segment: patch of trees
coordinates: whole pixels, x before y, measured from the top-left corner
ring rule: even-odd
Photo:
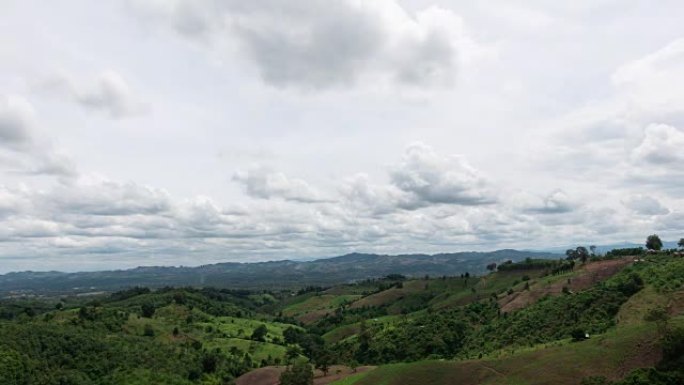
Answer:
[[[647,249],[651,250],[655,250],[657,251],[662,249],[663,245],[663,244],[660,238],[657,234],[652,234],[647,237],[646,243],[645,245]]]
[[[502,313],[496,301],[492,300],[473,303],[459,308],[433,312],[399,321],[391,325],[363,323],[356,340],[345,340],[335,345],[334,350],[347,361],[355,360],[361,363],[378,364],[418,360],[430,358],[475,358],[481,354],[509,347],[521,347],[573,337],[576,330],[592,334],[603,332],[614,325],[614,318],[623,303],[643,287],[643,280],[636,272],[620,273],[596,287],[577,293],[569,293],[563,296],[548,297],[527,307],[511,313]]]
[[[516,262],[508,261],[498,266],[498,271],[507,271],[530,270],[552,268],[556,266],[559,262],[554,260],[544,259],[536,259],[526,258],[524,261]]]
[[[280,385],[313,385],[313,371],[310,364],[306,362],[297,362],[292,365],[287,367],[285,371],[281,374],[280,379]]]
[[[611,250],[606,253],[606,259],[610,259],[627,256],[639,256],[645,254],[645,251],[643,247],[638,247],[634,248],[623,248],[615,249]]]

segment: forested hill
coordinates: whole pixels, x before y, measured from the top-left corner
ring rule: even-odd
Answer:
[[[301,262],[289,260],[253,263],[223,263],[193,267],[142,267],[126,270],[69,273],[55,272],[22,272],[0,275],[0,293],[51,293],[107,291],[134,286],[160,287],[167,286],[208,286],[230,288],[286,288],[318,285],[323,286],[381,277],[391,274],[400,274],[414,277],[427,275],[438,276],[485,272],[485,266],[493,262],[498,263],[508,260],[519,261],[528,258],[559,258],[558,254],[507,249],[490,252],[464,252],[429,255],[425,254],[385,255],[355,253],[337,257]]]

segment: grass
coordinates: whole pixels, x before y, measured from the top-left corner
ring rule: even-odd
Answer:
[[[330,385],[352,385],[356,384],[361,380],[367,376],[369,372],[362,372],[364,373],[360,373],[354,374],[345,378],[331,383]]]
[[[352,384],[362,385],[432,385],[443,384],[476,385],[482,384],[555,385],[577,385],[583,376],[601,375],[611,378],[618,378],[631,368],[652,366],[658,359],[657,335],[652,324],[642,324],[614,329],[603,335],[595,336],[584,342],[559,342],[539,346],[525,350],[496,352],[486,359],[465,361],[425,361],[381,366]]]
[[[209,349],[219,348],[224,352],[229,352],[233,347],[237,348],[243,352],[247,352],[257,361],[266,360],[269,358],[277,358],[284,359],[287,349],[286,347],[266,342],[261,342],[235,338],[214,338],[204,343],[204,346]]]
[[[287,316],[301,316],[307,313],[322,310],[328,310],[332,311],[337,308],[347,303],[350,303],[362,297],[361,295],[351,294],[336,295],[328,294],[322,294],[311,296],[303,300],[303,301],[291,304],[283,309],[283,314]]]

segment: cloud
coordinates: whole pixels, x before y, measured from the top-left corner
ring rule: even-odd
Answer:
[[[0,165],[16,173],[31,175],[52,175],[64,177],[70,177],[75,175],[75,166],[69,157],[57,151],[48,140],[41,138],[37,129],[36,117],[32,105],[23,98],[16,96],[0,96]]]
[[[318,193],[305,180],[294,178],[289,178],[283,173],[274,171],[264,167],[256,167],[249,170],[236,172],[233,177],[233,181],[237,182],[243,185],[245,191],[249,196],[262,199],[268,199],[277,198],[287,200],[308,203],[323,201]]]
[[[114,119],[120,119],[139,115],[148,111],[148,104],[141,99],[118,72],[111,70],[105,70],[93,77],[86,79],[77,79],[68,73],[61,73],[50,78],[39,84],[39,89],[53,93],[61,97],[65,95],[81,106],[89,110],[103,113]]]
[[[120,183],[97,177],[82,177],[76,182],[57,186],[48,196],[44,196],[43,203],[47,205],[54,205],[58,212],[110,216],[117,216],[137,214],[145,215],[162,213],[169,210],[171,206],[169,195],[166,191],[132,183]]]
[[[6,96],[0,99],[0,144],[14,148],[24,148],[32,142],[32,136],[31,129],[34,124],[34,112],[32,106],[25,100],[16,96]]]
[[[181,35],[211,47],[221,46],[224,40],[242,50],[252,62],[265,82],[274,86],[316,89],[378,81],[421,86],[443,86],[452,84],[460,66],[479,54],[481,50],[466,33],[461,17],[450,10],[433,6],[411,14],[394,0],[361,1],[355,0],[305,0],[244,2],[235,0],[225,1],[201,1],[177,0],[170,2],[150,2],[131,1],[132,8],[147,19],[160,20]]]
[[[654,198],[646,195],[637,194],[629,197],[621,203],[625,204],[624,205],[635,213],[641,215],[663,215],[667,214],[671,211],[663,206],[662,206],[660,202]]]
[[[374,184],[367,174],[360,173],[346,179],[340,184],[339,191],[343,198],[343,201],[357,211],[363,211],[368,212],[372,215],[382,215],[392,213],[399,209],[414,210],[425,205],[416,201],[412,196],[392,185]]]
[[[672,84],[681,84],[684,80],[684,38],[679,38],[659,49],[638,59],[626,63],[618,68],[612,76],[612,82],[616,86],[622,97],[626,99],[634,110],[631,114],[644,114],[663,117],[674,113],[681,114],[684,110],[684,95]]]
[[[430,147],[421,143],[415,143],[406,149],[402,162],[391,171],[391,183],[401,190],[411,194],[419,201],[431,204],[481,205],[494,203],[497,199],[489,182],[479,171],[474,168],[461,156],[440,156]]]
[[[139,114],[145,110],[145,105],[136,98],[129,86],[118,73],[111,71],[105,71],[99,75],[94,83],[82,89],[77,89],[74,95],[79,104],[85,107],[97,110],[102,110],[114,118],[120,118]]]
[[[641,162],[658,165],[677,164],[680,168],[684,162],[684,132],[674,127],[664,124],[651,124],[645,128],[643,139],[639,145],[632,150],[632,159],[637,162]]]
[[[521,206],[522,210],[529,213],[548,214],[563,214],[571,212],[577,208],[577,204],[571,200],[565,192],[561,190],[556,190],[544,197],[541,197],[528,193],[517,200],[522,201],[517,204]]]

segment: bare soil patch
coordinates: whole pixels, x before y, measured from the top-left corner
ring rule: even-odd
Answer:
[[[499,304],[503,312],[509,312],[523,308],[531,304],[548,295],[558,295],[562,293],[563,287],[567,287],[570,291],[577,291],[584,290],[612,276],[618,272],[623,268],[633,262],[633,258],[623,258],[613,260],[590,262],[583,265],[577,269],[575,275],[567,279],[561,279],[548,285],[538,284],[532,285],[530,289],[513,293],[504,297],[499,300]]]
[[[245,374],[236,379],[236,385],[278,385],[281,373],[287,368],[284,366],[268,366],[262,368],[256,369]],[[374,366],[364,366],[358,367],[355,372],[350,367],[341,365],[334,365],[330,367],[327,376],[324,376],[322,371],[318,370],[314,370],[314,385],[325,385],[330,383],[347,377],[354,374],[371,370],[375,368]]]

